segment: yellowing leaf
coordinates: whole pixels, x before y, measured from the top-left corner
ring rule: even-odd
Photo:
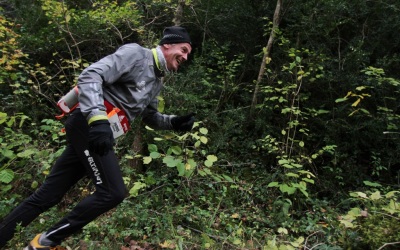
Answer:
[[[217,156],[213,155],[209,155],[207,156],[207,160],[208,160],[212,162],[216,162],[218,160]]]
[[[366,198],[367,198],[367,195],[364,193],[360,192],[356,192],[356,193],[359,197]]]
[[[152,160],[152,158],[150,157],[143,157],[143,163],[145,164],[149,164]]]
[[[288,234],[288,230],[286,228],[282,228],[282,227],[278,229],[278,233],[284,234]]]
[[[350,106],[355,107],[360,103],[361,99],[362,98],[359,98]]]
[[[175,248],[175,244],[173,242],[166,240],[168,241],[164,241],[164,243],[161,243],[159,244],[161,248],[175,249],[173,248]]]
[[[240,245],[241,244],[241,240],[237,238],[235,238],[233,242],[234,245]]]
[[[379,191],[375,191],[377,192],[372,193],[370,197],[372,200],[378,200],[382,198],[382,197]]]
[[[239,218],[239,214],[237,213],[235,213],[231,215],[231,218]]]
[[[341,223],[347,228],[354,228],[354,224],[348,221],[344,220],[340,220],[340,224]]]

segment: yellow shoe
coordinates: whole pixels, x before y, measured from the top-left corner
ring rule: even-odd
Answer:
[[[39,244],[39,241],[41,234],[39,234],[34,237],[34,238],[29,244],[28,246],[23,249],[26,250],[66,250],[66,248],[59,246],[43,246]]]

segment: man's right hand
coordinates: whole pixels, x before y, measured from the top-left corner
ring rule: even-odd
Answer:
[[[110,123],[106,120],[99,120],[91,123],[90,124],[88,141],[89,143],[89,150],[101,156],[106,155],[113,147],[114,139],[112,131],[110,127]]]

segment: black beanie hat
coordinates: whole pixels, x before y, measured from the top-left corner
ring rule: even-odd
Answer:
[[[184,43],[188,43],[191,44],[191,40],[189,35],[185,28],[178,26],[172,26],[164,29],[163,34],[163,38],[160,40],[159,45],[166,44]]]

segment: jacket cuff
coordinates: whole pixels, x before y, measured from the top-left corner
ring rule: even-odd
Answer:
[[[108,118],[107,116],[105,112],[104,112],[105,114],[98,114],[90,117],[90,119],[88,116],[88,124],[90,124],[96,121],[103,120],[107,120],[108,122]]]

